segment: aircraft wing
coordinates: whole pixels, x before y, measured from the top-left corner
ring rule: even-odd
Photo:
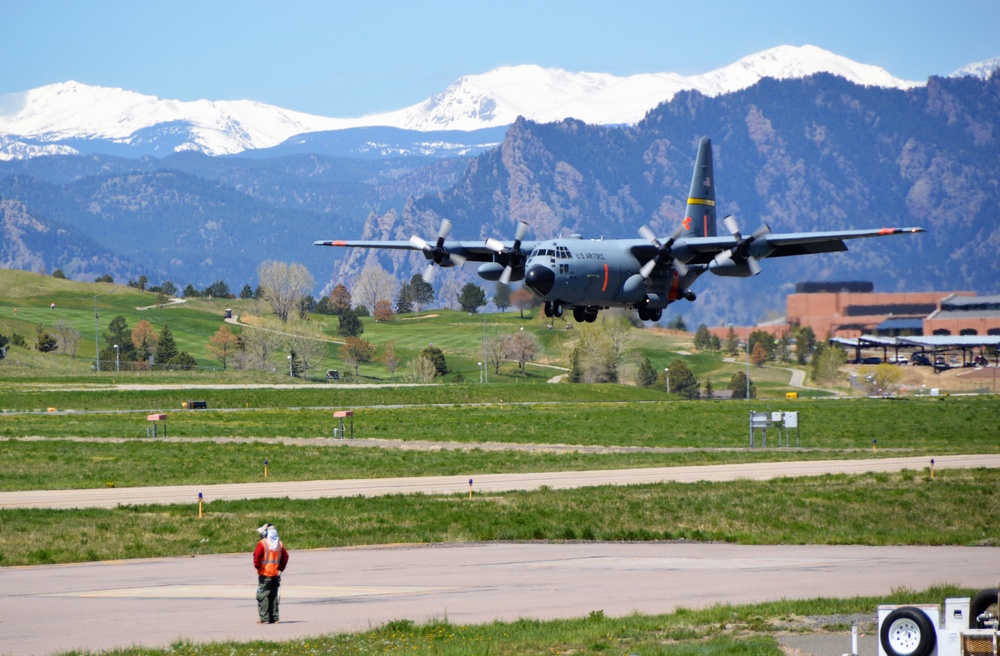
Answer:
[[[362,248],[422,251],[428,259],[432,259],[433,253],[423,249],[408,241],[356,240],[331,240],[327,241],[315,241],[312,245],[351,248]],[[453,254],[473,262],[492,262],[497,253],[483,242],[459,241],[445,241],[442,248],[449,254]],[[534,249],[535,242],[521,242],[520,247],[521,251],[527,253]],[[513,248],[513,242],[502,242],[504,248]]]
[[[766,235],[759,239],[774,249],[768,254],[764,248],[765,257],[777,257],[843,251],[848,250],[844,240],[886,236],[891,235],[921,233],[926,231],[922,228],[909,227],[904,228],[869,229],[804,233],[793,233]]]
[[[764,234],[754,239],[753,252],[760,258],[792,256],[847,251],[845,240],[925,232],[924,228],[909,227],[903,228],[868,229],[771,234]],[[737,245],[737,241],[732,235],[713,237],[680,238],[673,249],[678,255],[686,251],[694,253],[693,257],[686,256],[682,259],[688,264],[708,264],[719,254]]]

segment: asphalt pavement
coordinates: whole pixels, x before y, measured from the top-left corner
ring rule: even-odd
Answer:
[[[0,616],[0,653],[20,656],[70,650],[106,650],[126,646],[167,647],[176,642],[292,640],[328,633],[364,630],[404,618],[420,623],[445,619],[454,624],[583,617],[597,610],[612,618],[633,613],[656,614],[723,603],[742,604],[793,598],[881,596],[901,587],[920,589],[944,582],[980,588],[995,584],[1000,547],[886,547],[803,545],[750,546],[679,542],[643,543],[486,543],[400,546],[299,551],[290,543],[291,556],[282,586],[279,624],[256,625],[255,575],[249,546],[244,554],[3,568],[4,609]],[[839,656],[850,651],[850,634],[780,635],[790,653]],[[870,636],[864,636],[859,655],[876,656]]]

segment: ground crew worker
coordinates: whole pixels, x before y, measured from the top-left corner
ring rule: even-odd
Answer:
[[[253,561],[258,573],[258,586],[256,596],[258,603],[259,618],[258,623],[275,623],[279,621],[278,596],[281,572],[285,569],[289,556],[287,551],[279,538],[276,528],[267,522],[258,529],[261,538],[254,552]]]

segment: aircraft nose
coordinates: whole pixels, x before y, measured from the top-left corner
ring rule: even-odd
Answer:
[[[555,280],[555,275],[553,271],[547,267],[539,265],[534,265],[525,273],[524,283],[527,287],[541,296],[545,296],[552,290]]]

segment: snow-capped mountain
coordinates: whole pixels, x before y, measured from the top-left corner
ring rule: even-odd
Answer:
[[[623,124],[639,122],[648,110],[685,90],[695,90],[714,96],[747,88],[765,77],[780,79],[799,78],[822,72],[834,74],[861,85],[906,89],[923,84],[896,78],[877,66],[861,64],[817,47],[807,46],[781,46],[748,56],[728,66],[704,74],[686,77],[675,73],[639,74],[625,77],[596,73],[575,73],[529,65],[499,68],[481,75],[465,76],[428,101],[394,112],[364,118],[414,130],[467,129],[511,124],[518,115],[540,122],[550,122],[572,117],[594,124]]]
[[[996,71],[1000,68],[1000,57],[990,59],[969,64],[951,73],[948,77],[959,77],[970,76],[977,77],[981,79],[987,79]]]
[[[249,101],[182,101],[162,99],[121,89],[90,86],[71,81],[0,96],[0,160],[77,151],[96,140],[129,149],[129,154],[163,153],[193,150],[215,155],[272,147],[296,135],[360,127],[383,126],[419,131],[472,130],[510,125],[519,115],[543,123],[572,117],[594,124],[626,124],[638,122],[647,111],[681,91],[692,89],[713,96],[743,89],[766,77],[782,79],[804,77],[820,72],[835,74],[861,85],[906,89],[923,83],[898,79],[879,67],[859,63],[814,46],[779,46],[744,58],[728,66],[701,75],[685,76],[674,73],[642,74],[622,77],[601,73],[576,73],[529,65],[499,68],[483,74],[466,76],[424,102],[397,111],[352,118],[328,118]]]

